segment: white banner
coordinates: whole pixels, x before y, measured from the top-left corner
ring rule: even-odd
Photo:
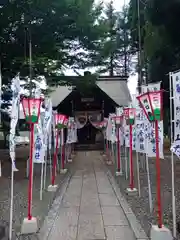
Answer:
[[[178,72],[173,74],[172,75],[173,90],[174,104],[174,122],[175,120],[174,129],[174,139],[175,141],[180,139],[180,72]]]
[[[155,157],[156,155],[156,153],[155,148],[156,150],[155,143],[155,130],[154,125],[153,123],[149,123],[149,122],[146,118],[145,123],[145,129],[147,129],[148,133],[148,142],[146,152],[147,153],[149,157]],[[159,148],[160,158],[164,158],[163,149],[163,137],[164,139],[163,132],[163,121],[160,121],[159,124]],[[142,86],[142,93],[149,91],[156,91],[160,90],[160,86],[161,82],[156,83],[149,84],[146,86]]]
[[[143,109],[137,109],[136,112],[136,124],[135,122],[136,126],[136,151],[140,153],[145,153],[146,149],[145,148],[145,122],[144,124],[145,119]]]
[[[146,93],[148,91],[159,91],[160,89],[161,82],[156,82],[158,83],[150,83],[147,85],[142,85],[141,90],[142,88],[142,93]]]
[[[15,148],[16,144],[15,139],[16,127],[18,120],[19,115],[20,97],[20,82],[19,75],[12,80],[11,91],[12,89],[12,103],[11,118],[10,127],[9,144],[9,148],[10,156],[12,163],[13,171],[18,171],[17,167],[16,169],[15,156]]]
[[[43,128],[42,123],[43,125],[43,120],[44,112],[42,112],[42,105],[40,108],[40,114],[39,118],[38,123],[34,125],[34,145],[33,158],[33,162],[36,163],[44,163],[45,152],[44,141]],[[41,95],[41,90],[40,88],[36,88],[35,93],[35,97],[40,97]]]
[[[124,146],[124,132],[123,127],[120,127],[119,130],[120,142],[120,146]],[[118,130],[117,129],[117,131],[118,131]]]
[[[66,143],[70,144],[75,142],[77,141],[77,137],[75,136],[77,132],[75,126],[75,121],[73,117],[69,117],[68,122],[67,134],[67,138]]]
[[[130,127],[129,125],[125,125],[124,128],[124,133],[125,143],[125,147],[130,147]],[[132,127],[132,150],[136,150],[136,129],[134,124]]]
[[[49,98],[45,100],[45,111],[43,125],[44,142],[45,151],[46,149],[47,151],[48,144],[49,139],[50,141],[51,132],[52,128],[51,130],[52,120],[52,103],[50,99]]]
[[[116,129],[115,120],[112,118],[117,115],[113,114],[109,114],[109,115],[106,131],[106,138],[107,140],[113,142],[111,143],[115,143],[117,140],[116,133]]]
[[[44,141],[43,142],[44,138],[42,128],[41,114],[39,118],[38,124],[35,124],[34,127],[34,145],[33,158],[33,162],[36,163],[44,163],[45,150]]]
[[[173,73],[172,74],[172,80],[173,96],[172,96],[174,100],[174,141],[171,147],[171,151],[179,157],[180,157],[180,70],[179,72]],[[170,80],[171,82],[171,79]]]
[[[109,131],[110,133],[110,125],[111,123],[110,118],[108,118],[106,131],[105,132],[105,137],[109,142],[110,136],[108,135],[110,135]]]
[[[132,150],[136,150],[136,144],[137,146],[136,139],[136,127],[134,124],[132,127]]]
[[[115,120],[111,117],[111,122],[112,126],[111,133],[111,142],[114,143],[117,141],[116,130]]]
[[[124,133],[125,143],[125,147],[130,147],[130,132],[129,125],[126,125],[125,123],[124,128]]]
[[[144,128],[148,129],[145,131],[148,131],[148,142],[146,146],[147,146],[147,150],[146,151],[148,155],[148,157],[155,157],[156,155],[156,145],[155,130],[154,123],[147,123],[146,127]],[[164,159],[163,148],[163,134],[161,122],[159,122],[159,150],[160,158]]]

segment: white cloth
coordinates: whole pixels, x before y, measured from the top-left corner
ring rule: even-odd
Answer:
[[[18,171],[17,167],[16,169],[15,154],[15,148],[16,144],[15,140],[16,126],[18,121],[19,115],[20,97],[20,81],[19,76],[16,76],[12,81],[11,90],[12,88],[12,105],[11,118],[10,127],[9,144],[9,148],[10,156],[12,163],[13,171]]]

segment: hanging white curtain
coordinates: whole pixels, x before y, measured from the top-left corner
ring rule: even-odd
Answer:
[[[78,113],[79,112],[75,113],[75,120],[77,127],[77,129],[81,129],[82,128],[86,125],[87,121],[87,114],[84,112],[80,112]]]
[[[88,118],[91,124],[96,128],[100,129],[99,125],[101,122],[101,113],[99,112],[93,112],[88,114]]]

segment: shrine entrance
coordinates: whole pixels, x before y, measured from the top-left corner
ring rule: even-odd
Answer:
[[[101,122],[101,117],[102,119],[101,112],[99,111],[92,111],[88,112],[77,112],[75,113],[75,117],[77,124],[78,132],[77,130],[78,138],[78,144],[95,144],[103,141],[103,136],[102,132],[98,127],[98,123]]]
[[[77,132],[78,138],[78,143],[81,144],[95,144],[96,136],[98,130],[89,122],[91,121],[87,121],[86,125],[82,128],[80,130],[79,128]]]

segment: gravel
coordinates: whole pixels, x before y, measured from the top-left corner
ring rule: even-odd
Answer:
[[[18,234],[24,217],[27,217],[27,202],[28,180],[26,177],[26,159],[28,159],[29,151],[28,147],[19,147],[16,152],[16,158],[17,168],[20,170],[17,172],[15,172],[14,179],[14,202],[13,225],[13,235],[15,240],[15,233]],[[2,177],[0,177],[0,226],[2,225],[6,227],[6,240],[8,236],[9,215],[10,199],[11,167],[11,162],[9,158],[8,150],[0,150],[0,154],[2,163]],[[39,164],[35,164],[34,169],[33,192],[33,203],[32,210],[33,216],[37,217],[40,228],[42,224],[45,217],[48,213],[48,211],[52,204],[54,198],[56,194],[45,191],[43,193],[43,199],[44,200],[40,201],[40,195],[39,193],[40,189],[40,185],[41,167]],[[57,174],[56,182],[60,185],[65,177],[65,175]],[[50,183],[50,170],[48,165],[47,174],[47,180],[46,185],[48,186]]]
[[[124,176],[115,177],[118,184],[122,192],[123,193],[132,209],[148,236],[150,235],[151,224],[157,224],[156,203],[156,174],[155,159],[149,158],[149,165],[150,177],[152,190],[153,206],[153,210],[151,214],[149,208],[148,186],[146,170],[145,164],[145,160],[144,156],[139,156],[140,174],[141,193],[141,197],[137,196],[133,197],[128,197],[125,191],[129,184],[129,179],[126,181]],[[173,225],[172,224],[172,200],[171,169],[171,161],[170,154],[166,154],[165,159],[161,160],[161,194],[163,213],[163,224],[169,228],[172,232]],[[174,156],[175,168],[175,188],[176,204],[176,208],[177,222],[180,222],[180,165],[180,161]],[[136,189],[138,187],[137,182],[136,160],[136,156],[137,155],[133,154],[134,167],[135,185]],[[108,166],[114,176],[116,170],[115,165],[111,165],[113,166]],[[177,233],[177,239],[180,239],[180,233]],[[123,169],[125,169],[124,166],[124,159],[123,162]]]

